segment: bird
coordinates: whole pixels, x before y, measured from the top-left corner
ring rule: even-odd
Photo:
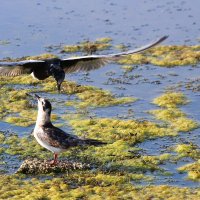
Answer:
[[[38,143],[43,147],[47,149],[52,152],[53,152],[54,156],[54,159],[49,163],[55,166],[58,162],[58,154],[66,150],[71,147],[80,146],[87,146],[89,145],[98,146],[106,144],[105,142],[102,142],[98,140],[93,139],[81,138],[75,135],[74,135],[67,133],[60,129],[56,127],[51,123],[51,118],[50,120],[52,107],[49,100],[43,98],[36,94],[34,96],[30,94],[26,94],[32,97],[35,97],[38,101],[38,113],[36,122],[35,127],[33,131],[33,134]]]
[[[163,41],[168,38],[168,36],[164,36],[151,43],[136,49],[123,52],[119,53],[103,55],[90,55],[75,57],[71,57],[62,59],[58,58],[54,58],[39,60],[24,60],[16,62],[0,62],[0,76],[18,76],[24,74],[31,74],[35,78],[39,80],[43,80],[51,76],[54,78],[57,84],[57,89],[60,94],[61,89],[61,85],[65,78],[65,74],[82,71],[88,71],[100,68],[110,62],[119,60],[122,57],[127,55],[132,54],[138,53],[144,51],[157,45]]]

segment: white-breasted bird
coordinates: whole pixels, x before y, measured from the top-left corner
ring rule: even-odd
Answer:
[[[38,113],[36,122],[35,127],[33,132],[34,136],[39,144],[43,147],[49,150],[54,153],[54,160],[50,163],[55,164],[58,162],[58,154],[66,150],[71,147],[78,146],[86,146],[90,145],[99,146],[107,143],[105,143],[94,139],[90,139],[80,138],[75,135],[69,134],[58,128],[53,125],[50,118],[51,117],[51,113],[52,107],[50,102],[46,99],[42,98],[39,96],[35,94],[36,99],[37,97],[38,103]],[[33,95],[28,94],[31,96]]]
[[[35,78],[39,80],[43,80],[49,77],[49,76],[53,76],[56,81],[57,85],[58,93],[61,89],[61,85],[65,78],[65,73],[69,73],[81,71],[88,71],[100,68],[109,62],[116,61],[122,57],[131,54],[139,53],[157,45],[166,39],[169,36],[164,36],[149,44],[136,49],[124,52],[114,54],[100,55],[93,55],[74,57],[64,59],[56,58],[40,60],[26,60],[15,62],[0,62],[0,76],[17,76],[23,74],[31,74]]]

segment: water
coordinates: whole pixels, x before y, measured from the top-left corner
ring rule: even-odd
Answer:
[[[0,41],[7,41],[6,45],[0,45],[0,59],[7,57],[19,57],[31,55],[37,55],[45,52],[46,46],[64,44],[75,44],[86,39],[93,40],[102,37],[109,37],[113,38],[112,45],[123,43],[131,48],[145,44],[160,36],[167,35],[171,36],[163,44],[183,44],[190,45],[199,43],[200,34],[200,14],[199,10],[200,4],[199,0],[188,1],[184,0],[165,0],[161,1],[151,0],[143,0],[139,1],[133,0],[119,0],[116,2],[112,0],[101,0],[97,1],[91,0],[83,1],[85,0],[45,0],[41,1],[37,0],[28,1],[24,0],[6,1],[1,1],[0,24]],[[127,75],[140,75],[135,78],[125,78],[126,83],[111,83],[109,78],[114,78],[118,80],[124,80],[124,72],[119,65],[113,64],[107,66],[95,71],[90,72],[88,76],[83,73],[75,73],[67,76],[67,79],[75,81],[79,84],[91,85],[108,90],[117,96],[131,96],[139,98],[137,102],[126,105],[92,109],[91,114],[101,117],[137,118],[142,119],[155,120],[146,111],[157,108],[156,106],[151,103],[153,98],[159,95],[169,86],[173,86],[180,82],[185,82],[191,79],[199,78],[200,70],[200,66],[193,67],[189,66],[184,67],[166,68],[162,68],[149,65],[141,65]],[[199,133],[200,129],[197,129],[190,134],[184,133],[173,139],[165,138],[145,142],[139,145],[148,155],[156,155],[162,152],[167,152],[166,146],[172,146],[178,143],[182,139],[200,145]],[[166,179],[158,175],[154,183],[157,184],[168,184],[193,187],[199,184],[184,179],[185,174],[180,174],[174,169],[186,163],[190,163],[191,159],[179,160],[177,164],[169,163],[165,163],[164,167],[167,171],[172,172],[172,175]],[[200,122],[200,117],[199,92],[195,93],[184,88],[178,88],[192,101],[181,109],[192,118]],[[67,108],[62,106],[62,102],[68,98],[66,95],[53,95],[44,93],[43,96],[53,99],[53,107],[56,102],[57,108],[53,111],[59,115],[67,112]],[[33,126],[26,128],[19,127],[2,122],[0,122],[1,130],[9,130],[23,136],[24,135],[31,132]],[[118,50],[111,48],[108,52],[117,52]],[[54,53],[64,57],[56,49]],[[69,127],[65,126],[64,130],[72,131]],[[134,111],[132,115],[127,115],[130,110]],[[57,123],[63,122],[60,118]],[[109,76],[112,72],[115,75]],[[17,163],[11,160],[11,163]]]
[[[7,1],[1,1],[0,24],[0,39],[10,41],[10,44],[2,47],[0,44],[1,57],[16,57],[39,54],[44,52],[44,47],[50,45],[64,43],[69,44],[73,44],[84,39],[88,39],[93,40],[99,37],[109,36],[113,38],[114,43],[124,43],[133,47],[141,45],[163,35],[170,35],[170,38],[164,43],[169,44],[196,44],[199,34],[200,27],[199,16],[200,18],[199,10],[200,2],[197,0],[190,1],[182,0],[173,1],[169,0],[158,1],[154,0],[143,0],[139,1],[133,0],[119,0],[116,2],[112,0],[102,0],[96,1],[90,0],[86,1],[82,0],[45,0],[41,1],[37,0],[30,1],[22,0],[13,1],[9,0]]]

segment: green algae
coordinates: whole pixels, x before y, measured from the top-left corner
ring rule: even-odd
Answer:
[[[57,58],[59,57],[53,54],[45,53],[43,54],[42,54],[34,56],[28,56],[24,58],[27,60],[41,60],[53,58]]]
[[[139,64],[152,64],[157,66],[166,67],[182,66],[189,65],[195,65],[199,63],[200,59],[200,45],[188,46],[182,45],[178,46],[178,45],[167,46],[161,45],[163,46],[158,46],[141,53],[129,55],[124,57],[117,62],[120,64],[126,65]],[[92,42],[88,41],[81,42],[76,45],[65,45],[61,47],[61,53],[84,52],[91,54],[97,51],[101,51],[109,49],[113,46],[109,43],[113,40],[110,38],[100,38]],[[3,61],[17,61],[27,59],[45,59],[58,57],[55,55],[46,53],[38,56],[30,56],[14,59],[9,59],[7,58]],[[123,51],[127,50],[126,46],[122,45],[118,45],[115,47]]]
[[[19,79],[18,77],[14,77],[10,82],[7,82],[8,78],[6,79],[5,77],[1,77],[0,80],[1,82],[4,86],[1,88],[0,93],[0,99],[1,103],[0,110],[0,116],[1,120],[6,122],[20,126],[29,126],[35,123],[37,113],[37,109],[36,105],[34,106],[31,104],[29,99],[26,94],[32,91],[29,89],[15,90],[17,89],[12,88],[10,84],[16,84],[16,83]],[[20,84],[26,84],[28,78],[23,77]],[[52,116],[52,120],[55,120],[57,117],[54,113]],[[32,82],[33,81],[28,81],[31,86]]]
[[[182,172],[186,172],[188,173],[188,177],[187,178],[194,181],[200,181],[200,160],[197,161],[193,163],[187,164],[183,166],[178,168],[179,171]],[[199,158],[199,155],[198,156]]]
[[[53,78],[49,78],[43,81],[38,81],[33,79],[28,76],[19,76],[15,77],[0,77],[0,85],[2,86],[0,90],[0,98],[1,102],[0,109],[0,120],[19,126],[29,126],[35,123],[37,112],[36,105],[34,106],[30,104],[30,100],[26,94],[32,92],[43,92],[56,93],[56,84]],[[90,86],[80,86],[73,82],[65,81],[62,86],[63,93],[70,95],[76,95],[80,101],[67,102],[67,105],[78,107],[100,107],[111,106],[120,104],[124,104],[133,102],[137,99],[131,97],[127,97],[119,98],[113,96],[110,92],[103,90]],[[13,86],[17,84],[18,85],[22,85],[31,86],[26,89],[20,89],[16,90]],[[57,117],[54,113],[52,116],[52,120],[56,121]],[[34,86],[34,88],[31,87]]]
[[[183,93],[169,92],[158,97],[153,100],[153,103],[161,107],[162,107],[162,109],[152,110],[148,112],[156,117],[156,119],[161,120],[168,123],[174,130],[185,132],[190,131],[198,127],[199,125],[198,123],[191,119],[187,118],[186,114],[184,113],[178,108],[177,107],[181,105],[184,105],[188,103],[188,101],[184,94]]]
[[[0,132],[0,145],[5,139],[5,138],[4,134]]]
[[[27,200],[38,199],[69,199],[73,200],[78,199],[96,199],[94,200],[105,199],[115,200],[120,199],[167,199],[176,200],[178,195],[180,200],[189,199],[187,200],[198,199],[200,194],[198,189],[181,188],[169,186],[159,185],[161,186],[151,186],[141,187],[133,186],[130,182],[132,177],[120,175],[116,176],[103,174],[79,173],[74,173],[67,176],[62,177],[64,178],[53,178],[49,180],[48,179],[41,182],[38,178],[33,178],[30,180],[23,180],[22,178],[15,176],[1,176],[0,189],[0,195],[1,199],[12,199],[16,200],[21,199]]]
[[[189,144],[179,144],[174,147],[174,151],[178,153],[179,155],[179,157],[190,157],[197,160],[200,159],[200,151],[198,147],[198,146],[195,145],[191,143]]]
[[[33,110],[32,105],[31,106],[26,96],[26,94],[27,90],[22,90],[18,91],[10,88],[4,87],[0,90],[1,97],[0,95],[1,103],[1,114],[0,116],[2,120],[7,122],[22,126],[28,126],[34,123],[35,118],[36,114],[35,110]],[[21,115],[17,116],[11,116],[14,115],[18,115],[19,111]]]
[[[97,38],[95,41],[99,43],[108,43],[112,41],[112,38],[108,37],[103,37],[101,38]]]
[[[77,135],[83,136],[86,132],[88,137],[97,138],[110,142],[113,142],[118,140],[122,140],[127,142],[131,144],[144,141],[146,139],[150,139],[158,137],[169,136],[173,136],[177,134],[173,129],[168,128],[159,126],[159,125],[152,122],[147,121],[127,120],[113,119],[107,118],[87,119],[83,119],[77,118],[76,120],[76,116],[73,116],[69,114],[69,115],[64,116],[64,119],[68,119],[69,123],[73,128]]]
[[[190,46],[183,46],[179,45],[181,46],[158,46],[150,49],[142,53],[130,55],[126,57],[125,57],[118,62],[121,64],[129,64],[127,65],[134,64],[151,64],[164,67],[184,66],[185,65],[196,65],[200,60],[200,45]]]
[[[188,101],[184,95],[185,94],[179,93],[173,93],[175,92],[169,93],[164,94],[159,97],[155,98],[153,101],[153,103],[161,107],[163,109],[152,110],[148,113],[152,114],[158,119],[168,123],[169,124],[168,126],[176,130],[177,131],[187,132],[192,130],[198,127],[199,125],[198,123],[192,120],[187,118],[187,115],[178,108],[177,107],[181,105],[185,105]],[[177,152],[178,154],[177,158],[175,159],[179,159],[183,157],[190,157],[193,159],[198,160],[200,157],[200,153],[199,148],[191,143],[189,144],[179,144],[174,147],[173,146],[173,151]],[[177,169],[181,172],[188,172],[188,179],[199,181],[200,179],[200,173],[198,161],[194,163],[188,164]]]
[[[179,92],[168,92],[158,97],[153,100],[153,103],[161,107],[170,108],[176,108],[178,106],[187,104],[188,102],[184,94]]]
[[[118,49],[122,51],[127,51],[128,49],[128,47],[127,46],[123,44],[118,44],[120,45],[115,45],[115,48]]]
[[[97,168],[106,170],[111,171],[128,173],[127,172],[141,173],[148,170],[152,171],[161,169],[158,166],[164,161],[169,159],[169,154],[163,154],[159,156],[141,156],[137,153],[138,149],[132,146],[127,142],[120,140],[117,141],[100,147],[96,147],[92,146],[86,148],[82,148],[78,147],[70,149],[60,155],[61,158],[68,158],[78,160],[84,163],[97,164],[98,162],[99,167]],[[3,144],[2,153],[5,153],[9,155],[17,155],[20,160],[30,157],[42,159],[46,159],[47,158],[52,159],[53,157],[52,153],[41,147],[31,135],[21,138],[16,135],[9,135],[11,136],[4,137],[1,144]],[[109,162],[109,166],[105,167]],[[128,170],[129,167],[132,170]],[[145,176],[142,177],[145,178]]]
[[[79,44],[75,45],[64,45],[62,48],[61,52],[64,53],[81,52],[87,52],[88,54],[92,54],[93,52],[106,50],[110,48],[111,46],[112,45],[108,43],[112,41],[112,39],[110,38],[99,38],[94,41],[95,42],[88,41],[80,42]]]
[[[10,155],[18,155],[20,159],[23,159],[29,157],[35,157],[43,159],[49,156],[50,157],[51,157],[51,153],[43,149],[36,141],[33,136],[29,136],[21,138],[17,135],[11,135],[6,137],[3,143],[5,145],[4,148],[5,153],[6,153]]]
[[[198,199],[200,194],[197,189],[182,188],[166,186],[151,186],[136,188],[131,181],[139,180],[150,180],[142,173],[150,171],[162,170],[159,165],[171,158],[169,154],[162,154],[158,156],[140,155],[139,151],[133,144],[158,137],[169,136],[176,136],[178,131],[188,131],[194,128],[190,120],[184,128],[178,128],[183,124],[185,124],[186,114],[176,107],[186,104],[185,98],[180,95],[171,95],[170,100],[166,100],[160,106],[167,109],[161,110],[161,114],[155,111],[154,116],[159,115],[158,119],[168,122],[172,126],[158,124],[146,121],[109,119],[108,118],[84,119],[77,118],[73,115],[65,116],[64,119],[67,119],[77,135],[99,139],[109,143],[101,147],[90,147],[86,149],[79,149],[75,148],[63,153],[62,157],[66,156],[84,161],[89,161],[98,165],[99,169],[95,169],[97,173],[85,171],[78,173],[70,173],[68,176],[64,173],[65,178],[53,178],[50,180],[41,181],[38,177],[30,181],[11,176],[2,176],[2,180],[4,184],[0,184],[0,198],[9,199],[100,199],[119,199],[120,196],[126,199],[176,199],[178,194],[179,199]],[[67,102],[67,105],[80,108],[89,107],[97,107],[108,106],[117,104],[133,102],[134,98],[128,98],[121,101],[108,92],[94,87],[80,86],[71,82],[65,82],[63,85],[63,90],[66,94],[75,95],[79,100]],[[2,141],[9,146],[3,148],[2,153],[4,151],[10,155],[19,155],[21,160],[30,156],[42,158],[52,158],[51,153],[40,147],[32,136],[21,138],[14,136],[10,136],[6,139],[2,136]],[[38,86],[37,91],[43,91],[52,93],[56,93],[56,85],[51,78],[44,81],[39,82],[29,78],[21,77],[17,77],[11,81],[9,78],[9,84],[28,84]],[[194,168],[198,168],[196,162],[191,171],[190,169],[191,177],[198,177]],[[31,109],[36,110],[36,107],[31,107],[26,111],[29,117],[34,115],[30,112]],[[12,100],[16,102],[28,98],[23,96]],[[11,112],[17,112],[21,110],[13,105]],[[0,112],[5,113],[5,108],[2,106]],[[180,119],[173,126],[173,122],[176,118]],[[3,85],[8,83],[5,78]],[[31,92],[36,90],[26,90],[26,92]],[[6,188],[6,182],[11,184]],[[9,116],[3,118],[9,120]],[[30,58],[34,60],[40,58]],[[28,120],[32,123],[32,118]],[[25,104],[22,103],[22,109]],[[197,178],[191,178],[193,181]],[[7,93],[6,89],[3,93]],[[20,78],[23,78],[22,83]],[[189,171],[185,169],[182,171]],[[168,104],[168,106],[163,105]]]
[[[129,72],[133,71],[134,67],[131,65],[124,65],[121,67],[125,72]]]
[[[88,88],[88,89],[82,92],[77,93],[77,96],[83,101],[77,104],[78,107],[86,107],[90,106],[95,107],[101,107],[110,106],[121,104],[131,103],[137,100],[136,99],[136,98],[131,97],[127,97],[117,98],[113,96],[110,92],[103,90],[99,90],[89,87]]]
[[[62,84],[62,88],[63,92],[69,95],[73,95],[73,94],[77,96],[79,100],[77,101],[67,101],[66,104],[68,106],[72,106],[80,108],[91,107],[104,107],[122,104],[131,103],[136,101],[136,98],[130,97],[124,97],[118,98],[113,95],[108,91],[104,90],[91,86],[82,86],[78,85],[74,82],[65,82]],[[51,81],[52,82],[48,82],[48,84],[44,83],[42,84],[45,92],[50,92],[55,93],[56,85],[56,83]]]
[[[189,144],[179,144],[174,147],[173,148],[174,151],[178,153],[178,159],[185,157],[189,157],[196,161],[197,162],[190,163],[182,166],[178,168],[178,171],[181,172],[187,172],[187,179],[189,179],[195,181],[200,181],[200,152],[199,147],[191,143]]]
[[[156,118],[157,119],[161,120],[165,122],[169,123],[172,128],[178,131],[186,132],[198,128],[199,124],[196,122],[186,117],[186,114],[181,111],[178,109],[174,109],[169,108],[171,109],[161,109],[153,110],[149,111],[149,113],[154,115]]]
[[[45,53],[42,54],[33,56],[26,56],[19,58],[6,58],[2,60],[0,60],[1,61],[12,62],[26,60],[41,60],[53,58],[57,58],[59,57],[53,54]]]

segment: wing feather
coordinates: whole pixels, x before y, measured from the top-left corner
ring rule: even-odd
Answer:
[[[25,61],[13,62],[0,62],[0,75],[3,76],[16,76],[24,74],[30,74],[33,70],[34,67],[43,66],[40,64],[42,64],[46,61],[36,60],[23,60]]]
[[[81,139],[74,135],[68,134],[63,131],[60,129],[52,125],[51,127],[44,127],[44,131],[43,134],[38,134],[38,137],[46,143],[52,146],[57,148],[61,148],[66,149],[72,146],[82,145],[80,144],[83,143]]]
[[[83,71],[88,71],[92,70],[97,69],[107,64],[108,62],[115,61],[126,55],[138,53],[144,51],[157,45],[163,41],[168,38],[168,36],[164,36],[149,44],[136,49],[124,52],[114,54],[102,55],[94,55],[75,57],[69,58],[61,60],[61,66],[65,72],[65,73],[69,73]]]

